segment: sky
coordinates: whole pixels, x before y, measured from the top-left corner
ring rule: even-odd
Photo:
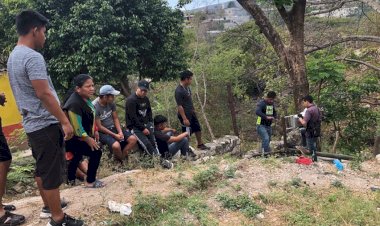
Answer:
[[[185,6],[185,9],[192,9],[208,5],[224,2],[231,1],[229,0],[193,0],[190,4]],[[168,1],[170,6],[175,7],[177,5],[178,1],[179,0],[166,0]]]

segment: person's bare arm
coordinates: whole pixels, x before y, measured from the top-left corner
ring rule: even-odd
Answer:
[[[98,126],[98,131],[103,133],[105,134],[112,135],[110,136],[115,137],[116,134],[106,128],[107,127],[102,126],[101,122],[99,118],[96,118],[95,121],[97,128]]]
[[[118,117],[118,115],[116,111],[113,111],[112,114],[113,119],[114,123],[115,126],[120,136],[121,135],[123,134],[122,131],[120,121]]]
[[[171,136],[169,140],[167,141],[170,143],[174,142],[178,142],[181,141],[181,140],[189,135],[187,132],[184,132],[177,136]]]
[[[48,80],[31,80],[32,85],[35,91],[36,95],[42,102],[44,106],[52,115],[56,117],[61,124],[63,130],[65,134],[65,140],[66,140],[70,139],[73,135],[73,129],[68,119],[61,108],[58,102],[51,91],[48,84]]]

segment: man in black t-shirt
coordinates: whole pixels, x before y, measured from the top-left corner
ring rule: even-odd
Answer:
[[[157,146],[154,134],[154,128],[153,124],[152,111],[149,99],[147,96],[149,89],[149,84],[146,80],[142,80],[138,82],[138,87],[135,93],[131,94],[126,101],[126,105],[125,116],[127,128],[134,134],[136,135],[138,143],[145,153],[154,156],[160,156]],[[171,169],[174,165],[172,163],[166,160],[162,160],[161,164],[165,168]]]
[[[157,115],[154,119],[155,130],[154,133],[161,156],[164,156],[164,158],[171,158],[179,151],[181,151],[181,155],[186,158],[187,157],[195,158],[196,156],[194,152],[189,148],[188,133],[184,132],[178,135],[179,136],[174,136],[174,130],[167,127],[167,118],[161,115]]]
[[[182,126],[182,131],[190,133],[190,134],[195,133],[197,141],[197,147],[202,150],[208,150],[209,148],[203,143],[202,138],[201,131],[201,127],[194,108],[192,99],[190,86],[192,82],[193,72],[186,70],[180,73],[180,83],[175,91],[175,97],[178,109],[178,117]]]
[[[271,138],[272,134],[272,129],[271,125],[274,120],[277,116],[277,114],[276,109],[274,105],[274,101],[276,97],[276,93],[273,91],[269,91],[265,99],[261,100],[257,105],[255,113],[256,113],[257,117],[257,132],[260,137],[261,137],[262,143],[261,147],[265,153],[267,153],[271,152],[270,145]]]

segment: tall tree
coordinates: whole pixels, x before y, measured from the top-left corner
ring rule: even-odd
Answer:
[[[180,10],[170,8],[164,0],[152,0],[148,1],[132,0],[127,1],[115,0],[80,0],[76,1],[68,0],[35,0],[39,11],[50,19],[51,25],[48,32],[48,42],[44,51],[48,61],[50,72],[58,89],[63,92],[67,90],[73,77],[79,73],[89,72],[95,78],[98,83],[110,83],[121,87],[125,95],[129,94],[128,75],[151,78],[155,80],[166,79],[173,77],[185,66],[185,58],[182,46],[183,37],[182,30],[183,16]]]
[[[266,38],[270,43],[283,64],[284,64],[288,72],[293,87],[293,98],[295,107],[300,108],[300,98],[309,93],[309,85],[306,74],[305,53],[305,36],[304,32],[305,24],[306,0],[274,0],[268,2],[272,3],[277,10],[285,24],[289,35],[288,44],[285,44],[284,40],[276,30],[262,8],[256,0],[237,0],[251,15]],[[371,41],[380,42],[380,38],[371,36],[347,36],[327,44],[308,51],[307,53],[326,48],[339,43],[350,41]],[[331,2],[337,3],[331,8],[318,12],[321,13],[330,12],[341,7],[351,0],[342,0],[338,1],[319,2],[318,4],[331,4]],[[317,13],[311,14],[313,15],[319,14]]]

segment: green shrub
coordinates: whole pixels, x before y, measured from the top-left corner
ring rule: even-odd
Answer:
[[[229,196],[229,195],[224,194],[220,194],[217,196],[217,200],[222,203],[222,207],[235,211],[239,211],[243,213],[246,217],[251,218],[255,218],[257,214],[261,213],[264,209],[258,205],[250,198],[246,194],[242,195],[239,195],[235,198]]]

